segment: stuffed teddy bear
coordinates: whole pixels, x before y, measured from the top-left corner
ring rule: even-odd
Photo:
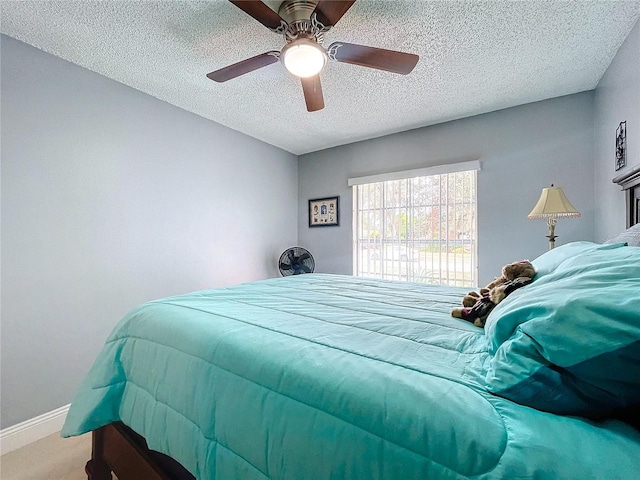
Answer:
[[[460,318],[471,322],[480,327],[484,327],[486,319],[495,306],[499,303],[509,294],[516,289],[526,285],[532,281],[535,274],[535,269],[529,261],[525,261],[515,262],[504,266],[502,270],[502,275],[480,290],[480,295],[476,292],[471,292],[464,297],[463,302],[464,308],[456,308],[452,310],[451,315],[456,318]],[[471,305],[468,305],[472,298],[475,302]]]
[[[502,274],[480,290],[479,292],[472,291],[465,295],[462,301],[463,307],[471,307],[475,305],[475,303],[483,297],[487,296],[492,289],[519,277],[528,277],[533,278],[535,275],[535,270],[532,264],[527,260],[523,260],[518,262],[514,262],[506,265],[502,268]]]
[[[468,321],[479,327],[484,327],[488,316],[495,306],[499,303],[509,294],[513,291],[532,282],[532,277],[518,277],[494,288],[490,291],[488,295],[482,297],[471,307],[453,309],[451,313],[453,317],[460,318]]]

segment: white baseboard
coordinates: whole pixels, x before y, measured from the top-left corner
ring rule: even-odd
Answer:
[[[0,456],[29,444],[61,430],[67,415],[70,405],[67,405],[54,410],[25,421],[10,427],[0,430]]]

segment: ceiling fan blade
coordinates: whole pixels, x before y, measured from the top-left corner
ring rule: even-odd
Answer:
[[[228,66],[207,74],[208,78],[217,82],[224,82],[255,70],[277,62],[279,58],[279,52],[275,51],[270,51]]]
[[[303,90],[307,108],[309,112],[320,110],[324,108],[324,103],[320,79],[319,75],[307,78],[301,78]]]
[[[314,12],[317,16],[317,20],[326,27],[330,27],[335,25],[355,2],[355,0],[320,0],[316,6]]]
[[[260,0],[228,0],[233,4],[262,24],[268,28],[274,30],[281,26],[282,19],[279,15]]]
[[[330,58],[339,62],[368,67],[405,75],[411,72],[419,60],[419,56],[412,54],[372,47],[341,42],[334,42],[328,49],[328,54]]]

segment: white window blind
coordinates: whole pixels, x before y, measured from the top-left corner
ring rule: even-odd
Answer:
[[[463,286],[473,286],[477,285],[476,171],[480,166],[478,161],[350,179],[348,184],[354,187],[354,248],[354,275],[406,281]]]

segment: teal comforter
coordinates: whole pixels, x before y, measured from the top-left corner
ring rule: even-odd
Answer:
[[[635,479],[640,467],[640,432],[617,420],[598,421],[546,413],[489,393],[485,379],[491,361],[485,331],[450,316],[450,308],[457,306],[466,290],[332,275],[307,274],[188,294],[150,302],[135,309],[115,328],[72,404],[62,436],[78,435],[119,420],[145,437],[150,448],[170,455],[201,480],[270,479],[310,480],[315,479]]]

